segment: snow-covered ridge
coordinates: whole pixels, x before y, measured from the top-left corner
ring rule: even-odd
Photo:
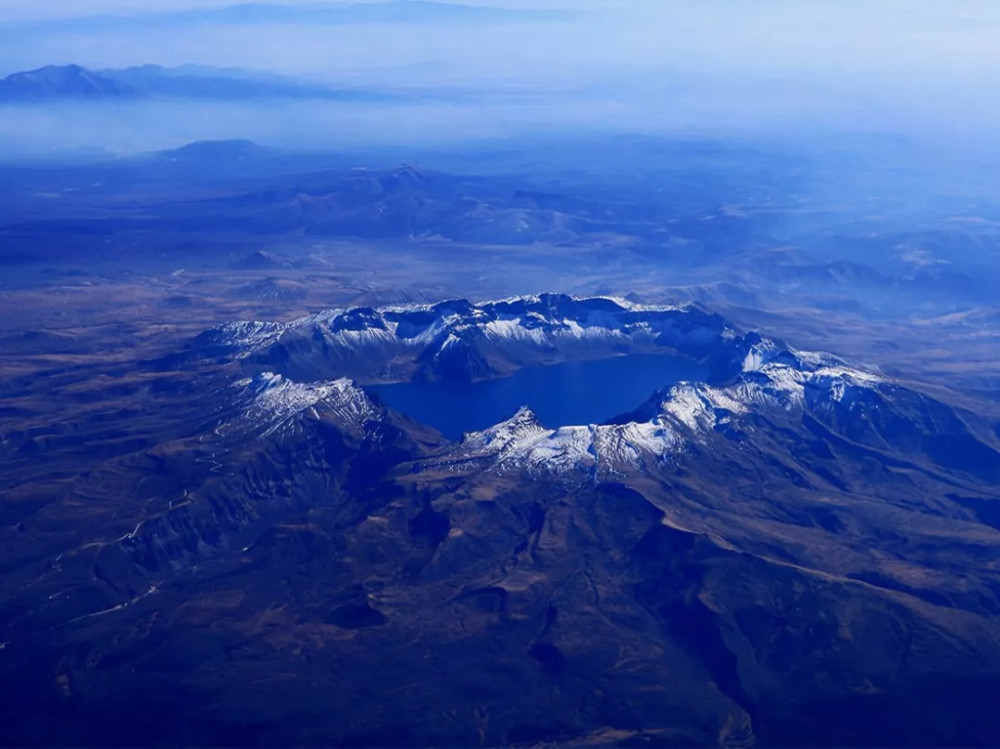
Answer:
[[[278,322],[254,321],[237,321],[226,323],[203,334],[203,338],[235,348],[237,358],[243,358],[264,345],[274,340],[285,330],[287,326]]]
[[[741,416],[774,408],[787,411],[797,408],[814,409],[828,409],[844,400],[848,393],[862,391],[876,391],[885,380],[876,374],[844,365],[836,360],[819,359],[805,368],[778,361],[754,363],[753,368],[745,370],[733,383],[714,387],[704,383],[676,385],[666,393],[662,402],[662,412],[694,433],[703,433],[724,421],[728,423]]]
[[[533,473],[556,474],[586,470],[596,473],[613,473],[647,459],[658,460],[679,447],[679,438],[675,432],[657,423],[610,425],[569,426],[552,429],[542,426],[530,409],[523,408],[509,420],[481,432],[471,433],[440,462],[446,466],[458,469],[470,464],[479,465],[501,472],[526,470]]]
[[[344,426],[360,430],[369,421],[382,415],[382,409],[372,401],[362,388],[349,379],[307,384],[294,382],[274,373],[264,373],[253,377],[240,380],[234,384],[240,392],[251,396],[246,412],[246,419],[257,426],[264,425],[268,433],[286,426],[301,414],[309,413],[316,418],[322,410],[332,413]]]
[[[506,322],[516,322],[519,318],[495,313],[505,307],[520,307],[539,308],[528,312],[528,317],[545,320],[547,316],[539,311],[553,300],[567,300],[577,303],[607,302],[623,311],[646,312],[684,311],[689,305],[642,305],[621,297],[609,296],[583,297],[551,294],[512,297],[478,304],[459,299],[433,303],[418,303],[402,305],[390,305],[378,308],[355,307],[349,308],[333,308],[300,317],[288,323],[283,323],[249,320],[226,323],[210,331],[228,338],[234,344],[252,348],[272,341],[285,331],[324,325],[340,329],[344,320],[363,318],[380,323],[379,328],[398,330],[400,321],[420,313],[431,316],[445,325],[450,322],[486,322],[495,316]],[[436,326],[432,324],[427,326],[428,331]]]
[[[659,462],[695,443],[705,443],[716,430],[726,427],[754,431],[746,422],[751,415],[788,412],[798,409],[818,412],[843,406],[850,410],[867,395],[874,394],[885,380],[875,373],[851,367],[830,355],[784,349],[773,340],[762,338],[745,357],[742,371],[730,382],[718,385],[684,382],[660,391],[632,415],[612,424],[561,427],[553,430],[542,425],[531,411],[525,407],[509,420],[481,432],[469,433],[444,461],[458,468],[471,462],[499,471],[518,470],[540,473],[592,472],[604,475],[652,462]]]
[[[335,379],[346,375],[367,384],[401,381],[415,376],[483,378],[507,374],[523,366],[566,360],[607,357],[633,352],[668,351],[701,358],[738,343],[740,337],[722,318],[694,306],[642,305],[614,297],[579,298],[555,293],[478,303],[460,299],[431,304],[325,310],[285,324],[252,322],[234,323],[205,332],[194,344],[203,354],[243,361],[250,371],[275,371],[298,380]]]
[[[543,294],[475,304],[462,299],[430,304],[326,310],[285,324],[254,321],[227,323],[201,336],[208,345],[228,349],[235,359],[244,359],[259,353],[260,371],[280,371],[299,380],[333,380],[362,370],[375,381],[392,381],[392,368],[402,362],[424,370],[441,371],[447,364],[460,370],[486,361],[503,363],[507,371],[535,363],[535,357],[612,356],[633,351],[666,349],[716,363],[713,384],[756,373],[758,378],[744,378],[748,391],[754,383],[778,397],[782,392],[789,398],[801,397],[806,380],[815,384],[825,377],[837,381],[875,384],[879,378],[824,354],[796,351],[771,338],[754,333],[741,335],[721,318],[695,307],[641,305],[613,297],[580,298],[557,294]],[[266,369],[269,361],[280,368]]]
[[[388,305],[378,308],[355,307],[351,308],[333,308],[301,317],[289,323],[283,327],[297,327],[332,322],[348,313],[369,309],[383,317],[391,318],[417,313],[430,313],[438,317],[443,312],[447,315],[467,311],[475,317],[487,317],[492,310],[505,307],[527,306],[540,308],[557,300],[569,300],[576,303],[597,302],[608,302],[624,310],[631,311],[679,311],[687,309],[691,305],[645,305],[633,302],[623,297],[607,295],[583,296],[556,294],[540,294],[509,297],[480,303],[475,303],[462,299],[445,300],[440,302]]]
[[[697,308],[644,306],[609,297],[577,298],[561,295],[540,295],[476,304],[463,300],[391,307],[330,310],[283,325],[253,322],[234,324],[216,330],[239,344],[269,354],[278,363],[295,362],[291,378],[267,371],[239,384],[252,393],[250,419],[279,427],[310,409],[326,408],[345,424],[359,428],[383,410],[351,379],[325,379],[314,376],[315,369],[358,370],[371,380],[394,376],[388,369],[402,361],[411,365],[405,376],[446,371],[445,365],[457,364],[459,373],[482,366],[486,377],[496,376],[497,361],[509,371],[538,361],[538,351],[557,360],[563,356],[614,356],[623,352],[661,350],[693,356],[708,364],[709,376],[705,382],[684,382],[657,392],[632,414],[603,425],[543,426],[529,409],[522,409],[510,419],[487,430],[468,435],[443,456],[444,462],[459,465],[472,462],[502,469],[615,471],[650,461],[658,461],[698,443],[710,441],[715,433],[753,435],[753,415],[776,416],[799,409],[820,415],[852,410],[860,403],[868,402],[884,381],[880,376],[826,354],[798,351],[760,333],[739,334],[721,318]],[[270,362],[266,354],[255,360],[259,365]],[[296,380],[320,380],[308,386]]]

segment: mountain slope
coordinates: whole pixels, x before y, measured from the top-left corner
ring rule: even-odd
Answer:
[[[191,420],[187,434],[122,455],[66,480],[58,497],[1,531],[0,675],[19,686],[0,705],[10,744],[387,745],[992,745],[1000,736],[994,698],[1000,686],[1000,610],[998,434],[942,400],[831,356],[799,352],[764,334],[741,331],[700,308],[648,307],[620,300],[545,295],[477,304],[465,302],[325,312],[291,323],[236,323],[204,333],[177,362],[147,363],[185,378],[186,387],[158,391]],[[496,377],[528,364],[649,349],[711,361],[708,379],[660,389],[634,411],[602,425],[546,427],[529,410],[454,444],[387,408],[345,374],[361,371],[372,381],[402,377]],[[455,337],[468,345],[450,369],[432,365]],[[298,382],[287,373],[307,365],[320,376]],[[13,432],[2,449],[18,450]]]

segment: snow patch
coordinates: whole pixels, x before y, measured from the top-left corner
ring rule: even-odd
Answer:
[[[380,416],[380,409],[358,385],[346,378],[330,382],[305,384],[294,382],[274,373],[264,373],[255,377],[242,380],[236,383],[236,387],[248,391],[252,397],[252,402],[246,413],[246,418],[255,424],[268,424],[266,433],[270,433],[288,424],[296,417],[309,411],[317,415],[319,407],[331,413],[345,426],[361,429],[367,422]]]
[[[648,461],[661,461],[694,443],[705,442],[717,427],[735,425],[752,413],[770,410],[790,411],[795,408],[824,408],[840,402],[851,388],[875,391],[884,380],[875,374],[850,367],[826,355],[801,354],[766,343],[749,354],[740,375],[728,385],[713,386],[703,383],[680,383],[661,393],[657,410],[648,422],[545,428],[526,407],[509,420],[481,432],[467,434],[461,444],[445,457],[457,468],[471,461],[484,463],[489,470],[555,474],[592,472],[595,478],[627,468],[639,467]],[[803,362],[801,369],[790,362]]]

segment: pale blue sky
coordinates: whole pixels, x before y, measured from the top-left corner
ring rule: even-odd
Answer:
[[[508,25],[461,29],[422,29],[419,34],[404,26],[374,29],[282,28],[162,29],[152,20],[146,30],[83,33],[63,31],[5,39],[0,54],[0,68],[6,72],[25,65],[72,61],[93,65],[197,62],[315,73],[381,64],[394,65],[437,59],[455,63],[455,74],[556,77],[639,67],[689,70],[738,76],[751,74],[824,75],[841,79],[855,75],[936,78],[958,76],[969,84],[1000,71],[1000,2],[987,0],[469,0],[463,4],[529,9],[570,8],[581,13],[574,22],[512,28]],[[0,22],[119,13],[153,12],[232,5],[230,0],[73,0],[1,0]],[[291,0],[277,0],[270,4],[295,5]]]
[[[428,104],[406,115],[413,130],[505,132],[534,128],[592,125],[624,130],[780,128],[796,127],[943,134],[993,134],[1000,123],[1000,0],[469,0],[463,4],[534,10],[571,8],[574,17],[560,22],[511,21],[482,23],[317,25],[300,23],[185,26],[167,23],[151,14],[148,22],[123,28],[99,24],[35,25],[31,31],[10,28],[18,22],[117,13],[136,14],[136,0],[0,0],[0,74],[50,64],[76,63],[95,68],[154,63],[170,66],[191,63],[274,71],[357,86],[472,91],[503,97],[466,105]],[[142,0],[143,13],[229,6],[233,0]],[[385,122],[379,113],[334,113],[331,127],[350,128],[349,121]],[[281,128],[300,126],[291,115]],[[289,0],[271,4],[298,5]]]
[[[0,7],[0,18],[61,18],[113,12],[118,13],[125,12],[129,13],[224,7],[235,4],[234,0],[142,0],[141,4],[133,0],[4,0]],[[553,8],[614,7],[626,4],[628,0],[613,2],[606,0],[518,0],[466,0],[460,4],[510,7],[515,8]],[[331,5],[369,2],[381,2],[385,0],[351,0],[344,2],[329,0],[325,4]],[[301,4],[303,0],[269,0],[269,4],[292,5]],[[324,3],[324,0],[306,0],[312,2]],[[458,0],[440,0],[444,2],[455,2]]]

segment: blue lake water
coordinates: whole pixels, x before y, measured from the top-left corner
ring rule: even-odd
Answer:
[[[417,382],[369,387],[391,408],[436,429],[450,439],[459,440],[465,432],[482,430],[509,418],[522,406],[529,406],[546,426],[553,427],[601,423],[636,409],[658,389],[681,381],[704,379],[705,368],[696,362],[666,355],[634,355],[603,360],[565,363],[551,366],[524,368],[508,378],[468,384],[441,382]]]

